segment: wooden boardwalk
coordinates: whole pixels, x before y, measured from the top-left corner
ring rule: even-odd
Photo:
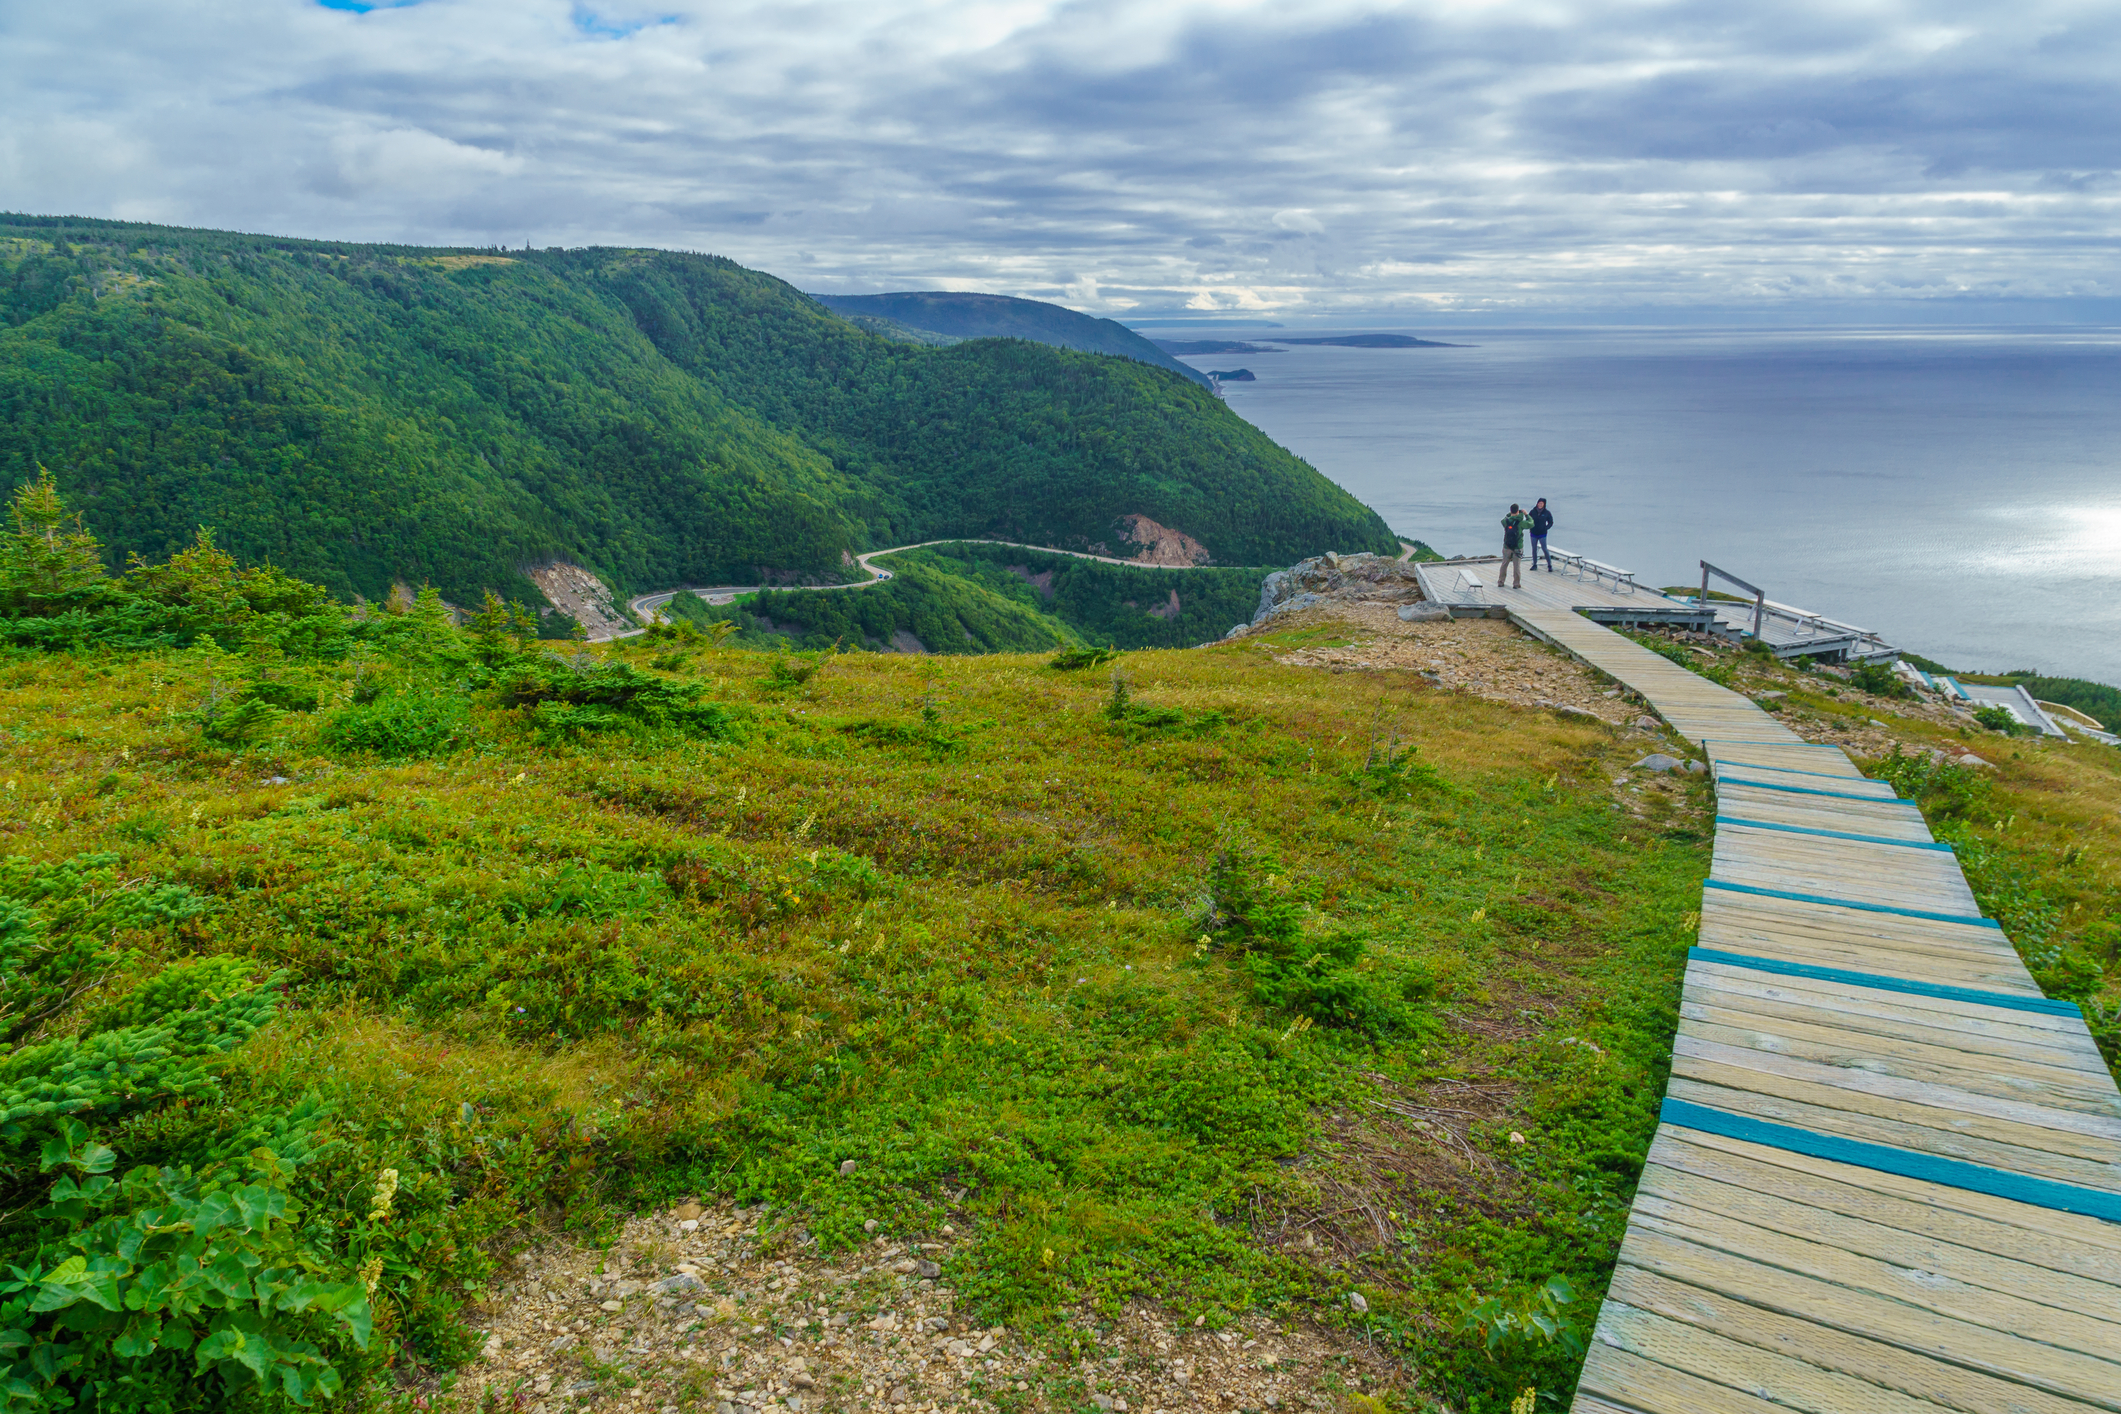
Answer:
[[[1926,1414],[2048,1414],[2121,1408],[2121,1097],[2075,1006],[2044,999],[2007,939],[1980,912],[1950,849],[1934,842],[1918,810],[1834,749],[1809,746],[1755,705],[1597,625],[1531,588],[1492,595],[1519,625],[1623,681],[1709,756],[1719,797],[1713,865],[1685,978],[1670,1087],[1573,1405],[1580,1414]]]

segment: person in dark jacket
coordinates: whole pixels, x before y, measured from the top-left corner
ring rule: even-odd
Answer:
[[[1545,554],[1547,570],[1552,573],[1553,567],[1551,553],[1547,545],[1548,534],[1554,522],[1554,517],[1549,509],[1545,498],[1539,498],[1531,512],[1531,568],[1536,571],[1539,567],[1541,556]]]
[[[1531,525],[1531,518],[1522,511],[1518,503],[1512,503],[1509,514],[1502,520],[1503,535],[1503,552],[1498,567],[1497,588],[1503,588],[1506,575],[1514,581],[1510,587],[1521,588],[1521,570],[1523,550],[1523,537]]]

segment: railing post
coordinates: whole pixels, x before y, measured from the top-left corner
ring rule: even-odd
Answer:
[[[1754,635],[1756,639],[1761,639],[1764,617],[1764,592],[1756,590],[1756,609],[1754,621]]]
[[[1700,597],[1700,605],[1705,609],[1708,605],[1708,597],[1710,577],[1710,571],[1707,561],[1701,561],[1702,579]]]

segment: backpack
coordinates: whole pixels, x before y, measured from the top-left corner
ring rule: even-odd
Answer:
[[[1517,517],[1513,516],[1504,520],[1504,549],[1515,550],[1521,548],[1521,532],[1519,527],[1516,523]]]

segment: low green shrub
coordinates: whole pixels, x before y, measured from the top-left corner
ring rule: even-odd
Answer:
[[[1985,729],[2008,736],[2030,735],[2033,729],[2020,722],[2016,716],[2001,705],[1987,704],[1974,709],[1973,715],[1974,721]]]
[[[1083,646],[1063,649],[1049,660],[1049,666],[1059,670],[1068,671],[1099,666],[1120,657],[1118,650],[1106,647]]]
[[[459,698],[432,693],[417,692],[374,696],[365,701],[358,700],[332,714],[325,722],[320,736],[326,747],[344,754],[365,754],[387,761],[408,761],[443,756],[466,745],[469,731],[465,703]]]
[[[1871,695],[1891,699],[1913,699],[1914,692],[1908,683],[1886,665],[1875,662],[1863,662],[1852,666],[1849,679],[1853,686]]]
[[[1366,939],[1355,929],[1335,927],[1313,937],[1306,926],[1314,892],[1293,881],[1279,865],[1233,843],[1219,850],[1210,869],[1202,948],[1220,948],[1249,979],[1254,996],[1265,1006],[1312,1021],[1374,1034],[1416,1029],[1424,1019],[1418,1005],[1430,995],[1434,980],[1416,968],[1380,965],[1380,959],[1366,956]]]
[[[569,659],[549,651],[507,660],[495,672],[495,687],[502,704],[527,709],[536,736],[549,742],[584,734],[629,729],[666,730],[703,738],[729,737],[735,731],[732,717],[722,705],[703,701],[707,685],[696,681],[674,681],[647,673],[623,661],[579,656]]]

